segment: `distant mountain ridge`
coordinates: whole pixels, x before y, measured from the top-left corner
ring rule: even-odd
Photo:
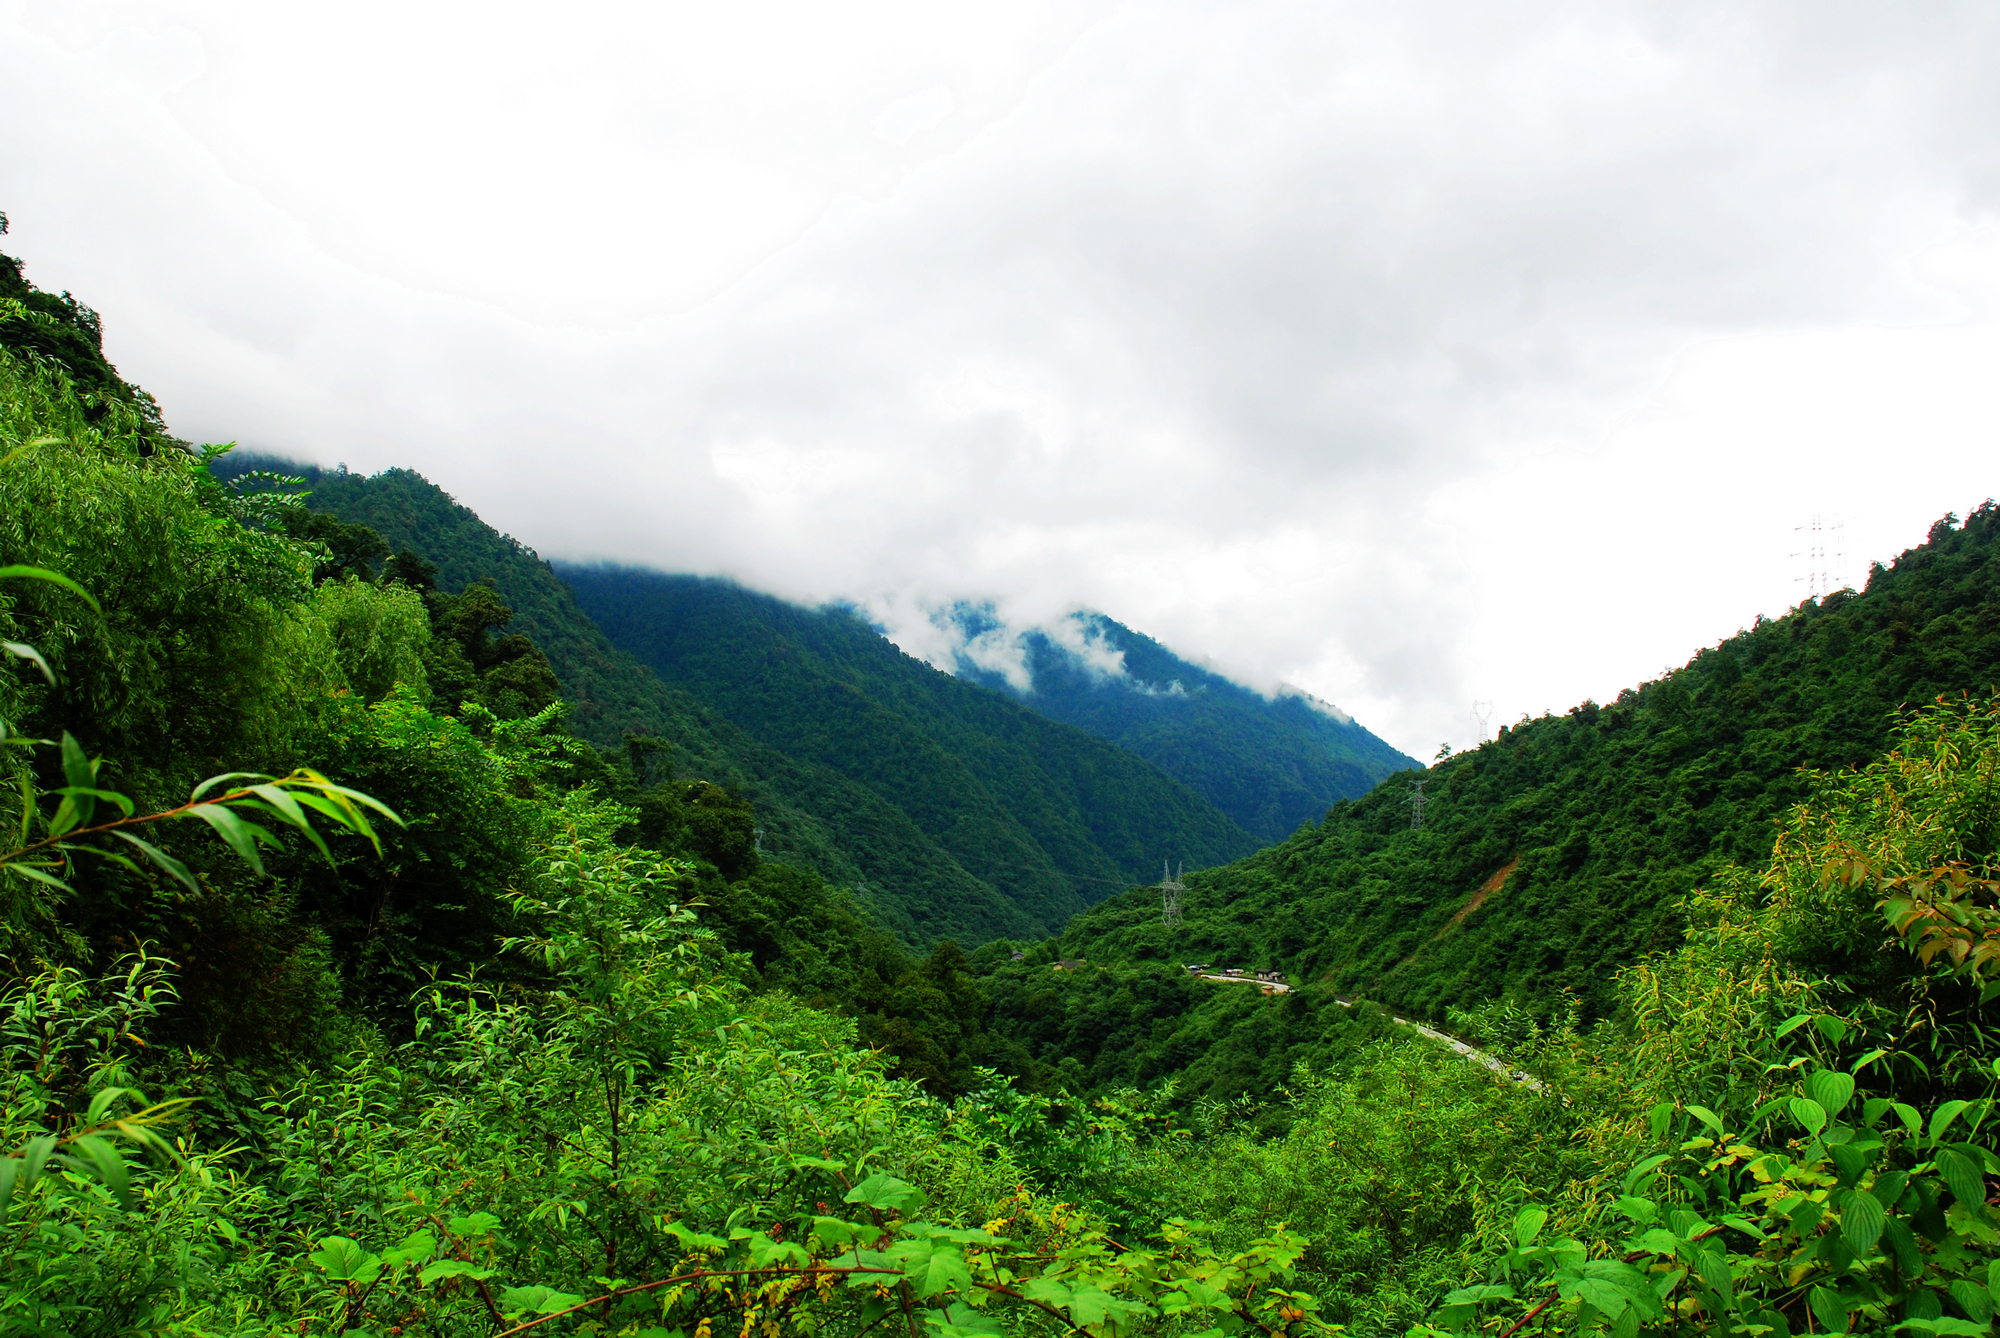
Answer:
[[[618,647],[761,743],[835,771],[899,808],[964,867],[1051,928],[1113,891],[1147,880],[1163,859],[1202,868],[1254,851],[1261,842],[1186,785],[1112,742],[1029,710],[1010,695],[968,682],[907,655],[845,607],[805,609],[724,581],[626,568],[562,564],[557,568],[583,609]]]
[[[517,617],[507,630],[525,633],[547,654],[568,702],[571,729],[601,747],[616,748],[628,733],[670,740],[673,771],[735,789],[755,805],[764,853],[852,889],[892,932],[913,946],[955,937],[969,946],[999,937],[1033,938],[1058,930],[1070,914],[1144,878],[1165,857],[1199,867],[1239,858],[1260,843],[1212,806],[1140,759],[1079,730],[1042,719],[1006,698],[915,662],[847,616],[825,617],[744,591],[714,607],[707,648],[682,644],[685,675],[666,677],[606,635],[553,566],[412,470],[394,469],[367,476],[248,453],[233,453],[215,466],[219,478],[261,468],[302,475],[312,487],[309,507],[376,530],[396,550],[408,549],[439,567],[439,586],[453,592],[486,577]]]
[[[1301,692],[1284,692],[1273,699],[1174,654],[1159,642],[1097,612],[1077,612],[1052,629],[1036,628],[1011,636],[984,610],[961,604],[948,614],[964,638],[956,651],[955,673],[1010,694],[1032,710],[1120,745],[1195,789],[1252,834],[1270,841],[1283,840],[1303,823],[1318,821],[1334,803],[1363,796],[1388,775],[1421,765],[1368,731],[1337,707]],[[997,668],[996,648],[1011,662]]]

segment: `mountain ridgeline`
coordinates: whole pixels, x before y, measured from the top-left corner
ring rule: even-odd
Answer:
[[[952,937],[970,943],[1053,934],[1076,911],[1149,876],[1163,859],[1195,866],[1238,859],[1260,843],[1198,794],[1117,746],[1038,716],[1005,696],[914,662],[844,611],[807,611],[718,582],[552,566],[413,471],[393,469],[370,477],[269,457],[231,455],[212,467],[224,479],[262,468],[306,477],[313,512],[379,534],[388,547],[434,565],[439,588],[455,592],[486,581],[515,618],[503,629],[529,638],[549,658],[576,733],[605,749],[641,739],[661,774],[713,782],[754,806],[759,851],[851,888],[892,933],[913,947]]]
[[[1989,500],[1964,521],[1939,520],[1923,545],[1872,571],[1864,592],[1840,591],[1702,650],[1682,668],[1600,705],[1589,701],[1564,714],[1523,721],[1477,749],[1393,777],[1361,799],[1335,805],[1323,821],[1242,862],[1189,875],[1183,924],[1164,926],[1158,893],[1135,891],[1076,917],[1054,947],[1063,955],[1123,963],[1203,961],[1280,969],[1343,995],[1364,995],[1442,1020],[1450,1009],[1502,998],[1547,1014],[1574,998],[1588,1016],[1614,1007],[1617,971],[1644,953],[1671,950],[1683,940],[1687,894],[1770,857],[1778,817],[1809,793],[1815,772],[1858,766],[1884,751],[1900,711],[2000,683],[2000,510]],[[1175,1004],[1159,1015],[1129,1018],[1132,1034],[1105,1031],[1099,1081],[1115,1081],[1146,1062],[1144,1036],[1174,1031]],[[1427,798],[1420,830],[1413,824],[1411,789],[1421,779]],[[1281,1053],[1267,1064],[1282,1079]]]
[[[1014,638],[1026,684],[961,649],[955,667],[958,675],[1010,693],[1038,713],[1110,740],[1192,787],[1250,833],[1268,842],[1285,839],[1303,822],[1318,821],[1332,804],[1364,795],[1386,776],[1418,764],[1327,703],[1293,692],[1270,698],[1176,656],[1160,643],[1101,614],[1079,613],[1064,620],[1056,637],[1037,627]],[[960,607],[953,616],[969,645],[1005,633],[984,610]]]
[[[583,609],[613,643],[758,741],[789,756],[834,770],[905,813],[964,869],[1052,929],[1111,890],[1147,880],[1164,859],[1196,866],[1223,863],[1255,849],[1259,842],[1192,789],[1112,743],[1041,716],[1003,694],[949,675],[905,654],[846,608],[807,609],[722,581],[620,568],[563,565],[559,570]]]

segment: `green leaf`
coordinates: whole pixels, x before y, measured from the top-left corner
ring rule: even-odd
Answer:
[[[8,565],[0,568],[0,579],[38,579],[58,585],[83,599],[97,613],[102,614],[101,606],[85,589],[70,578],[58,572],[28,565]]]
[[[152,844],[128,832],[114,830],[113,835],[141,850],[154,864],[188,888],[192,892],[199,894],[200,886],[185,864]]]
[[[1630,1220],[1639,1225],[1650,1224],[1658,1219],[1658,1206],[1648,1199],[1621,1194],[1615,1201],[1620,1212]]]
[[[76,1139],[70,1146],[71,1155],[75,1161],[88,1168],[111,1192],[121,1208],[129,1210],[135,1202],[129,1184],[129,1170],[119,1152],[99,1136],[91,1135]]]
[[[64,731],[61,740],[60,751],[65,780],[68,786],[88,791],[95,787],[96,777],[96,768],[90,761],[81,745],[70,732]]]
[[[921,1190],[882,1172],[877,1172],[853,1187],[844,1197],[845,1202],[865,1205],[883,1211],[914,1211],[926,1201]]]
[[[997,1320],[962,1302],[952,1302],[942,1313],[933,1310],[925,1312],[925,1322],[943,1338],[962,1338],[966,1335],[998,1335],[1004,1333],[1004,1327]]]
[[[1820,1069],[1811,1074],[1806,1081],[1806,1094],[1821,1106],[1828,1116],[1838,1114],[1851,1098],[1855,1089],[1855,1079],[1849,1074],[1827,1069]]]
[[[266,872],[256,847],[259,842],[274,846],[279,843],[266,829],[245,820],[218,803],[207,803],[188,810],[182,815],[197,818],[208,823],[243,861],[262,877]]]
[[[1517,1247],[1525,1249],[1538,1237],[1548,1218],[1547,1210],[1537,1205],[1530,1204],[1519,1210],[1514,1223],[1514,1236]]]
[[[253,773],[235,772],[213,776],[202,782],[190,793],[189,802],[196,803],[212,788],[233,780],[249,780],[253,782],[269,781],[275,778],[262,773]]]
[[[1819,1015],[1814,1018],[1814,1024],[1824,1037],[1835,1045],[1839,1045],[1844,1040],[1850,1029],[1849,1024],[1843,1019],[1830,1015]]]
[[[445,1279],[462,1276],[478,1280],[483,1280],[492,1277],[497,1270],[490,1268],[483,1268],[466,1261],[446,1258],[428,1265],[419,1272],[419,1281],[426,1286]]]
[[[1939,1140],[1955,1119],[1971,1106],[1971,1102],[1964,1100],[1952,1100],[1944,1103],[1933,1112],[1928,1125],[1928,1137],[1934,1141]]]
[[[1813,1315],[1830,1335],[1846,1333],[1848,1326],[1848,1312],[1840,1300],[1838,1294],[1825,1287],[1815,1286],[1808,1293],[1808,1305]]]
[[[28,879],[51,885],[65,892],[73,892],[72,888],[64,881],[46,872],[38,866],[19,863],[10,863],[3,866],[7,872]]]
[[[382,1270],[382,1260],[351,1239],[340,1237],[330,1237],[322,1240],[319,1249],[310,1254],[309,1259],[334,1280],[364,1285],[374,1280]]]
[[[455,1236],[474,1238],[480,1237],[493,1233],[501,1224],[500,1219],[492,1214],[484,1212],[478,1212],[469,1215],[448,1219],[447,1228]]]
[[[1945,1335],[1965,1335],[1971,1338],[1990,1338],[1991,1323],[1975,1323],[1951,1317],[1909,1318],[1893,1327],[1897,1330],[1913,1330],[1917,1332]]]
[[[47,1162],[56,1149],[57,1141],[56,1137],[44,1135],[31,1140],[24,1148],[21,1157],[20,1188],[24,1191],[32,1187],[40,1179]]]
[[[1825,1109],[1816,1101],[1809,1098],[1791,1098],[1787,1104],[1790,1112],[1795,1120],[1813,1136],[1817,1136],[1826,1126],[1827,1116]]]
[[[1950,1282],[1947,1289],[1955,1302],[1965,1311],[1972,1320],[1983,1323],[1990,1322],[1994,1312],[1994,1305],[1985,1288],[1970,1279],[1960,1278]]]
[[[722,1238],[693,1231],[680,1222],[674,1222],[667,1225],[666,1230],[675,1236],[685,1250],[691,1252],[699,1251],[718,1252],[728,1249],[728,1241]]]
[[[1781,1039],[1811,1021],[1811,1014],[1802,1013],[1793,1016],[1780,1025],[1774,1034],[1774,1039]]]
[[[1720,1118],[1710,1110],[1703,1106],[1690,1104],[1686,1107],[1689,1112],[1711,1129],[1718,1138],[1724,1136],[1724,1125]]]
[[[45,658],[34,646],[28,644],[8,641],[0,641],[0,647],[16,657],[33,663],[40,671],[51,687],[56,685],[56,677]]]
[[[1938,1170],[1956,1198],[1963,1204],[1975,1207],[1984,1203],[1985,1193],[1983,1178],[1978,1168],[1968,1157],[1952,1148],[1945,1148],[1937,1153],[1935,1160]]]
[[[920,1298],[927,1298],[955,1290],[969,1290],[972,1286],[972,1278],[962,1251],[947,1245],[932,1248],[920,1271],[909,1275]]]
[[[1701,1280],[1727,1302],[1733,1286],[1733,1276],[1726,1259],[1719,1250],[1701,1250],[1696,1252],[1694,1260],[1695,1269]]]
[[[552,1314],[583,1304],[585,1297],[558,1292],[546,1286],[534,1286],[504,1289],[500,1300],[500,1309],[507,1314],[531,1313]]]
[[[393,1267],[425,1259],[435,1252],[437,1244],[436,1238],[428,1231],[418,1231],[394,1247],[383,1252],[382,1258],[385,1265]]]
[[[1855,1189],[1840,1210],[1842,1235],[1857,1256],[1864,1257],[1868,1255],[1882,1235],[1886,1218],[1883,1206],[1870,1191]]]
[[[1657,1226],[1649,1229],[1634,1242],[1634,1248],[1665,1257],[1672,1257],[1676,1252],[1682,1241],[1671,1231]]]

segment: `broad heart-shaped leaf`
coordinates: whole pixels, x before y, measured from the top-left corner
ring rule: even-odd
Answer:
[[[1989,1322],[1994,1312],[1994,1305],[1985,1288],[1970,1279],[1960,1278],[1952,1281],[1948,1286],[1948,1290],[1956,1303],[1978,1322]]]
[[[1821,1069],[1811,1073],[1806,1082],[1806,1095],[1819,1104],[1829,1116],[1837,1114],[1850,1100],[1855,1089],[1855,1081],[1851,1075],[1833,1070]]]
[[[1617,1317],[1631,1304],[1632,1296],[1622,1288],[1601,1278],[1578,1277],[1565,1280],[1559,1284],[1559,1290],[1566,1299],[1579,1298],[1595,1307],[1609,1317]]]
[[[552,1314],[583,1304],[583,1296],[562,1293],[545,1286],[534,1286],[503,1289],[499,1307],[506,1314],[530,1313]]]
[[[1937,1168],[1954,1195],[1962,1204],[1972,1207],[1983,1203],[1985,1196],[1983,1178],[1975,1165],[1968,1157],[1952,1148],[1940,1149],[1936,1157]]]
[[[1129,1314],[1149,1314],[1151,1309],[1142,1304],[1120,1299],[1096,1288],[1085,1286],[1071,1289],[1068,1308],[1071,1323],[1079,1327],[1086,1327],[1102,1323],[1107,1317],[1121,1318]]]
[[[492,1276],[496,1270],[489,1268],[482,1268],[464,1260],[449,1259],[438,1261],[426,1266],[419,1274],[421,1284],[428,1285],[444,1279],[462,1276],[478,1280],[483,1280]]]
[[[382,1255],[384,1264],[393,1267],[426,1259],[435,1252],[437,1243],[435,1237],[428,1231],[420,1230],[392,1248],[384,1251]]]
[[[912,1185],[878,1171],[853,1187],[844,1197],[845,1202],[865,1205],[878,1210],[911,1212],[922,1206],[925,1201],[924,1193]]]
[[[1788,1103],[1789,1110],[1795,1120],[1810,1134],[1817,1136],[1827,1125],[1827,1115],[1825,1109],[1816,1101],[1809,1098],[1791,1098]]]
[[[951,1245],[938,1245],[930,1247],[925,1258],[921,1260],[912,1259],[906,1269],[906,1273],[920,1298],[929,1298],[950,1291],[971,1289],[972,1278],[962,1251]]]
[[[1848,1313],[1836,1293],[1827,1288],[1815,1286],[1808,1294],[1808,1305],[1813,1315],[1829,1334],[1844,1334],[1848,1327]]]
[[[349,1238],[330,1237],[322,1240],[319,1249],[312,1252],[308,1258],[333,1280],[364,1284],[373,1281],[382,1271],[382,1260]]]
[[[1866,1258],[1882,1235],[1886,1219],[1885,1211],[1879,1201],[1869,1191],[1855,1189],[1841,1208],[1841,1234],[1857,1256]]]
[[[1514,1224],[1514,1233],[1516,1245],[1520,1248],[1527,1248],[1536,1239],[1547,1220],[1548,1216],[1547,1210],[1537,1205],[1529,1205],[1522,1208],[1517,1215]]]
[[[760,1267],[790,1263],[802,1268],[811,1267],[811,1257],[803,1247],[793,1242],[776,1242],[763,1232],[755,1232],[747,1239],[751,1263]]]
[[[490,1234],[501,1225],[500,1219],[492,1214],[484,1212],[477,1212],[467,1216],[455,1217],[448,1220],[447,1229],[455,1235],[463,1237],[479,1237]]]
[[[1879,1151],[1879,1147],[1862,1148],[1850,1143],[1830,1146],[1827,1150],[1838,1171],[1839,1184],[1852,1185],[1858,1182]]]

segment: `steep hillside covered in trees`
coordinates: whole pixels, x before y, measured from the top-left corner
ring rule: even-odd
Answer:
[[[1063,952],[1111,960],[1206,961],[1270,967],[1431,1014],[1497,997],[1548,1010],[1573,995],[1592,1013],[1612,1007],[1617,970],[1644,952],[1673,948],[1685,925],[1676,901],[1732,863],[1754,867],[1770,853],[1776,818],[1808,792],[1807,768],[1831,771],[1878,755],[1894,732],[1894,711],[2000,683],[2000,511],[1989,501],[1964,520],[1941,519],[1922,546],[1873,571],[1864,592],[1838,592],[1699,652],[1685,667],[1618,697],[1506,728],[1485,746],[1389,779],[1363,799],[1336,805],[1321,823],[1241,863],[1188,876],[1185,924],[1171,933],[1161,923],[1157,896],[1136,891],[1078,917],[1060,938]],[[1412,829],[1411,786],[1422,779],[1427,799],[1421,831]]]
[[[560,569],[584,609],[615,644],[761,742],[793,756],[835,769],[905,811],[965,867],[1053,926],[1112,889],[1147,879],[1163,859],[1195,866],[1218,863],[1255,849],[1256,841],[1193,791],[1132,754],[1080,730],[1042,718],[1001,693],[959,680],[904,654],[854,614],[841,609],[808,610],[719,581],[625,569],[567,566]]]
[[[1417,763],[1329,705],[1292,692],[1269,698],[1173,654],[1164,645],[1101,614],[1081,613],[1066,619],[1060,639],[1036,628],[1017,638],[1026,684],[961,652],[955,672],[1011,694],[1041,715],[1076,726],[1133,752],[1193,788],[1245,829],[1264,841],[1281,841],[1305,821],[1316,821],[1335,801],[1360,797],[1386,776]],[[970,643],[1000,631],[979,610],[959,609],[955,616]]]

